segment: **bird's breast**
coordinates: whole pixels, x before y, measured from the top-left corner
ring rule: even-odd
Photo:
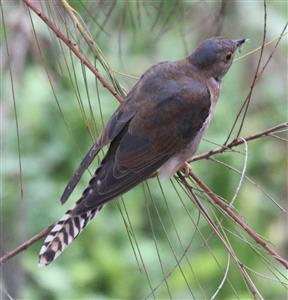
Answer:
[[[203,135],[207,128],[208,128],[212,118],[217,101],[219,96],[220,90],[220,83],[213,78],[210,78],[207,82],[207,86],[209,90],[210,94],[210,99],[211,103],[208,116],[207,117],[203,123],[202,127],[200,129],[183,150],[179,152],[178,157],[184,160],[182,162],[183,164],[186,160],[190,160],[194,154],[196,152]]]
[[[220,82],[215,79],[216,78],[211,77],[211,78],[207,80],[207,86],[210,93],[211,107],[212,110],[214,110],[216,104],[220,93]]]
[[[160,179],[164,180],[168,179],[172,176],[177,172],[184,162],[191,159],[196,151],[198,147],[204,133],[209,126],[211,120],[213,115],[214,109],[218,99],[220,91],[220,83],[213,78],[210,78],[207,83],[208,88],[210,93],[210,99],[211,103],[209,113],[202,126],[195,136],[191,140],[184,148],[174,155],[165,163],[158,169],[158,174]]]

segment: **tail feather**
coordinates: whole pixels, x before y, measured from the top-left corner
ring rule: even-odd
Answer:
[[[57,258],[64,250],[81,232],[92,218],[95,216],[96,212],[101,210],[102,205],[80,215],[73,215],[73,210],[77,204],[68,210],[55,226],[52,228],[50,232],[46,238],[42,247],[39,254],[39,268],[47,265]]]

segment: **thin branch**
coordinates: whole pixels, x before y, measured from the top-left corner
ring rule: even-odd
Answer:
[[[48,234],[54,226],[54,224],[51,224],[44,230],[34,236],[30,239],[25,242],[13,250],[7,253],[3,256],[0,259],[0,264],[2,264],[9,260],[11,258],[24,251],[25,250],[37,241],[48,235]]]
[[[218,228],[214,221],[212,220],[204,208],[201,204],[194,192],[192,186],[189,185],[185,177],[179,172],[178,173],[179,177],[181,181],[181,182],[189,192],[191,196],[190,198],[209,224],[220,239],[227,250],[228,254],[233,258],[239,269],[242,275],[244,280],[247,284],[248,287],[252,293],[254,299],[256,299],[256,295],[258,295],[259,299],[263,300],[264,299],[260,293],[252,280],[246,270],[245,267],[238,258],[230,244],[221,233]],[[191,172],[190,175],[193,177]]]
[[[76,28],[84,39],[95,58],[97,58],[102,66],[109,77],[114,87],[116,92],[120,94],[121,98],[125,96],[126,92],[123,87],[122,87],[116,78],[113,71],[104,55],[102,51],[96,43],[96,42],[91,35],[81,17],[75,9],[69,5],[69,3],[65,0],[60,0],[61,3],[66,13],[67,13],[74,24]]]
[[[287,34],[287,32],[285,33],[286,29],[287,29],[288,23],[287,21],[275,45],[268,58],[266,62],[262,68],[262,69],[258,75],[258,80],[262,75],[263,73],[271,59],[275,52],[281,40],[284,35],[285,34]]]
[[[273,132],[279,131],[279,130],[284,128],[288,128],[288,122],[286,122],[276,126],[246,137],[247,138],[240,138],[235,140],[229,144],[225,146],[225,145],[222,146],[213,150],[194,157],[191,161],[195,161],[199,160],[206,159],[216,154],[222,153],[228,149],[235,147],[244,143],[244,139],[246,142],[257,139],[264,136],[268,136]],[[14,250],[8,253],[0,258],[0,262],[3,263],[17,254],[23,251],[29,246],[43,237],[46,236],[49,231],[50,226],[46,230],[36,235],[28,241],[18,247]],[[155,177],[156,174],[151,175]],[[12,253],[12,255],[9,254]],[[222,200],[221,201],[224,203]],[[227,205],[226,203],[225,206]]]
[[[191,162],[206,159],[216,154],[219,154],[224,152],[244,143],[244,140],[248,142],[249,141],[254,140],[260,138],[264,136],[270,136],[270,134],[274,132],[280,130],[278,129],[288,128],[288,122],[285,122],[278,125],[252,135],[248,136],[244,138],[238,138],[233,141],[227,145],[224,145],[215,149],[196,156],[189,161]]]
[[[57,28],[55,24],[51,22],[49,18],[45,15],[33,4],[31,0],[22,0],[26,5],[28,7],[42,19],[47,25],[55,34],[57,38],[61,39],[69,48],[80,60],[97,78],[108,91],[121,103],[123,102],[123,99],[113,88],[100,74],[97,68],[92,65],[88,60],[84,54],[75,46],[73,42],[69,39]]]
[[[106,31],[102,25],[104,24],[99,24],[96,20],[97,18],[92,15],[94,14],[92,14],[90,9],[85,5],[84,5],[82,1],[79,1],[79,2],[81,6],[84,10],[86,14],[97,27],[99,27],[99,31],[105,33],[106,36],[111,37],[111,34]],[[113,7],[113,2],[112,5]]]
[[[227,215],[228,215],[237,223],[254,239],[256,243],[260,245],[271,255],[278,261],[287,269],[288,269],[288,261],[284,258],[280,256],[277,252],[268,246],[266,242],[248,225],[238,216],[235,213],[228,203],[226,203],[217,196],[201,179],[191,172],[190,173],[190,174],[192,178],[197,184],[207,195],[213,202],[215,204],[225,211]]]
[[[241,121],[239,129],[238,128],[237,138],[239,137],[241,132],[244,125],[244,123],[248,110],[251,100],[252,94],[254,90],[254,88],[259,76],[259,71],[262,60],[263,55],[265,46],[266,35],[267,27],[267,13],[266,0],[264,0],[264,24],[262,44],[260,52],[259,58],[256,69],[254,78],[247,97],[245,101],[246,102],[246,106]]]
[[[271,56],[272,52],[274,52],[278,46],[279,43],[284,36],[288,34],[288,30],[286,33],[285,31],[287,27],[288,23],[288,22],[287,22],[284,27],[280,35],[265,43],[264,47],[266,47],[275,42],[276,41],[277,41],[275,46],[269,57]],[[253,54],[260,50],[261,50],[262,46],[260,46],[238,57],[233,61],[234,63],[243,59],[244,58]],[[267,64],[267,60],[266,63],[264,64]],[[262,75],[262,70],[261,73]],[[262,69],[263,71],[263,68]]]
[[[9,73],[11,88],[13,103],[13,108],[14,112],[16,129],[17,143],[18,158],[19,174],[19,182],[20,196],[20,200],[23,200],[24,193],[23,186],[23,173],[22,162],[21,158],[22,156],[20,144],[20,135],[18,118],[17,105],[15,91],[13,76],[13,71],[12,73],[10,50],[9,52],[8,42],[5,23],[4,14],[2,4],[1,7],[1,12],[3,29],[5,42],[5,47],[6,49]]]
[[[233,205],[239,193],[241,187],[243,183],[243,179],[244,180],[247,168],[248,156],[248,143],[244,140],[246,139],[240,138],[243,140],[245,147],[245,156],[243,165],[243,169],[241,175],[238,185],[234,194],[231,201],[230,202],[230,206],[234,206]]]
[[[288,142],[288,139],[286,139],[282,137],[280,137],[274,134],[270,134],[268,135],[274,138],[284,142]]]
[[[250,178],[250,177],[245,174],[244,173],[244,178],[249,182],[252,184],[269,199],[284,213],[287,215],[288,215],[288,211],[283,207],[268,193],[257,183]],[[219,164],[224,166],[230,170],[242,176],[243,176],[243,170],[242,172],[236,168],[235,168],[228,164],[224,162],[214,158],[209,158],[211,161]]]
[[[224,274],[223,278],[217,289],[210,299],[212,300],[216,299],[216,298],[224,284],[227,278],[230,267],[230,259],[231,257],[229,253],[228,252],[227,263],[226,270]]]
[[[264,0],[264,22],[263,35],[260,53],[255,73],[250,89],[234,121],[227,138],[224,144],[226,145],[228,142],[234,130],[242,112],[244,111],[236,137],[238,138],[242,129],[246,115],[247,114],[251,99],[252,95],[256,82],[258,78],[259,70],[263,55],[265,44],[266,37],[267,19],[267,13],[266,0]]]

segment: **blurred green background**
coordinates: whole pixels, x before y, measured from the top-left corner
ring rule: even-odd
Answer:
[[[30,14],[20,1],[4,0],[1,4],[1,205],[1,254],[14,248],[58,219],[79,196],[89,180],[90,174],[86,172],[68,203],[63,208],[58,200],[67,182],[102,128],[118,105],[116,99],[108,93],[68,50],[35,14]],[[53,264],[43,270],[36,267],[41,240],[2,266],[2,294],[4,299],[138,299],[146,297],[150,299],[210,299],[221,283],[227,264],[227,251],[175,180],[161,184],[154,178],[135,188],[123,196],[124,202],[114,201],[107,205],[82,234]],[[150,66],[160,61],[181,59],[193,51],[202,39],[219,34],[229,38],[249,38],[240,55],[260,47],[263,38],[264,10],[262,1],[76,1],[68,1],[78,12],[116,74],[116,78],[127,91],[134,85],[138,77]],[[266,239],[284,256],[288,255],[287,232],[287,218],[273,201],[287,208],[287,145],[284,141],[268,136],[248,144],[247,177],[244,181],[234,206],[253,229]],[[256,84],[241,136],[246,136],[287,121],[287,36],[284,36],[265,71]],[[251,85],[259,57],[259,51],[235,62],[223,82],[221,94],[213,121],[197,153],[213,149],[224,142]],[[285,299],[287,295],[287,280],[284,269],[261,249],[236,225],[225,217],[222,225],[228,239],[259,290],[266,299]],[[245,158],[243,146],[239,146],[236,152],[230,152],[214,157],[227,165],[211,160],[204,160],[193,163],[192,168],[217,194],[230,201],[237,187]],[[58,1],[34,1],[36,5],[94,62],[92,52],[71,22]],[[232,259],[227,277],[215,299],[248,299],[252,297]],[[267,1],[267,20],[266,41],[278,38],[288,18],[286,1]],[[212,217],[220,219],[224,216],[203,198],[202,203]],[[273,49],[275,42],[265,48],[263,58],[264,63]],[[102,75],[109,80],[100,64],[95,62]],[[100,162],[98,158],[90,169],[91,173]],[[6,41],[10,50],[7,56]]]

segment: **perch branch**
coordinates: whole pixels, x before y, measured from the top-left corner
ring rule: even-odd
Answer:
[[[244,265],[239,260],[230,244],[220,232],[217,225],[213,221],[203,207],[195,194],[191,185],[189,185],[185,177],[179,172],[178,174],[180,179],[183,186],[187,189],[191,196],[190,198],[197,208],[220,239],[224,245],[227,250],[229,255],[233,258],[239,269],[252,294],[254,299],[257,299],[256,294],[258,297],[258,299],[264,300],[264,299],[256,287],[254,283],[247,272]]]
[[[107,90],[121,103],[123,102],[123,99],[113,88],[100,74],[97,68],[90,63],[86,57],[75,45],[75,44],[60,31],[53,22],[51,22],[49,18],[45,15],[33,4],[31,0],[22,0],[26,5],[28,7],[38,15],[55,34],[57,38],[61,39],[74,54],[96,77]]]
[[[115,73],[111,68],[101,49],[98,46],[90,33],[81,17],[75,9],[71,6],[69,4],[66,0],[60,0],[61,3],[64,9],[67,13],[77,29],[86,42],[89,48],[93,54],[94,56],[100,63],[109,77],[114,87],[116,92],[117,92],[123,97],[124,97],[126,93],[124,89],[120,84],[116,78]]]
[[[50,231],[53,228],[54,224],[51,224],[44,230],[34,236],[30,239],[25,242],[13,250],[8,252],[3,256],[0,259],[0,264],[2,264],[9,260],[11,258],[22,252],[37,241],[46,236]]]
[[[272,133],[284,128],[288,128],[288,122],[285,122],[278,125],[260,132],[251,135],[244,138],[238,138],[226,145],[224,145],[215,149],[196,156],[189,161],[191,162],[199,160],[206,159],[216,154],[219,154],[224,152],[229,149],[231,149],[236,146],[240,145],[244,143],[244,140],[248,142],[249,141],[254,140],[260,138],[264,136],[270,136],[271,134]]]
[[[213,202],[215,204],[225,211],[226,214],[230,217],[244,229],[255,241],[257,243],[262,246],[265,250],[277,260],[287,269],[288,269],[288,261],[282,257],[274,250],[270,247],[267,244],[261,237],[256,234],[252,228],[248,225],[238,216],[235,213],[228,203],[226,203],[222,200],[212,191],[210,189],[201,179],[191,172],[190,171],[190,175],[192,178],[197,184],[206,194]]]

